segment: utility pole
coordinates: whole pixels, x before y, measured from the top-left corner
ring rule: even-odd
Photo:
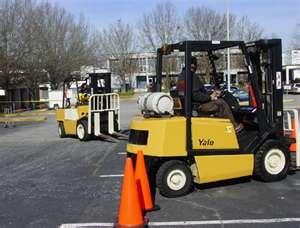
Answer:
[[[231,78],[230,69],[230,48],[228,48],[227,51],[227,89],[230,93]],[[231,40],[230,39],[230,35],[229,20],[229,0],[226,0],[227,8],[226,16],[227,18],[227,41]]]

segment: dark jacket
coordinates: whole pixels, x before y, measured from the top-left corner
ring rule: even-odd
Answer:
[[[201,81],[193,72],[191,72],[192,82],[192,99],[194,102],[205,103],[210,101],[211,100],[210,95],[206,90],[203,83]],[[178,94],[184,96],[185,86],[185,69],[184,67],[182,71],[180,74],[178,79],[177,86]]]

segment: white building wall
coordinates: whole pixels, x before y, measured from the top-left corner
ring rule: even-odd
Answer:
[[[295,65],[300,64],[300,50],[292,50],[292,56],[291,54],[292,58],[292,65]]]

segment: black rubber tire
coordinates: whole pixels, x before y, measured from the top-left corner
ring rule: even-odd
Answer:
[[[58,125],[58,133],[60,138],[64,138],[68,135],[66,135],[63,122],[59,122]]]
[[[86,141],[90,139],[91,138],[89,134],[88,133],[88,124],[87,120],[80,120],[77,125],[76,129],[76,133],[79,140],[82,141]],[[82,125],[84,130],[84,133],[82,138],[79,137],[77,130],[77,127],[80,125]]]
[[[267,140],[259,149],[255,155],[254,168],[254,177],[262,181],[267,182],[279,181],[283,179],[287,176],[289,168],[290,159],[288,151],[286,146],[280,142],[276,140]],[[265,158],[268,153],[271,149],[278,149],[282,151],[285,157],[285,161],[284,168],[277,174],[272,174],[268,172],[265,166]]]
[[[173,197],[177,197],[185,195],[191,192],[192,191],[194,186],[192,174],[190,168],[183,161],[177,160],[171,160],[163,163],[159,168],[156,175],[156,186],[158,187],[160,194],[166,197],[172,198]],[[167,178],[169,173],[175,170],[179,170],[183,172],[186,178],[186,181],[184,185],[181,189],[175,190],[171,189],[168,185]]]

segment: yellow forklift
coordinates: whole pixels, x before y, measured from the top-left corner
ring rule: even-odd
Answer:
[[[63,86],[63,107],[58,109],[56,112],[56,118],[58,125],[58,132],[60,137],[63,138],[67,136],[77,136],[81,141],[85,141],[89,139],[93,136],[98,136],[107,139],[112,139],[113,136],[122,136],[118,133],[120,130],[120,112],[119,95],[111,92],[111,73],[94,73],[89,75],[84,81],[77,80],[75,77],[71,77],[65,80]]]
[[[156,81],[156,93],[160,93],[161,89],[163,73],[162,68],[162,58],[167,55],[183,53],[185,70],[185,83],[184,94],[180,95],[175,89],[169,93],[173,100],[169,105],[174,105],[172,112],[170,108],[161,108],[162,112],[151,108],[151,104],[145,106],[141,116],[134,118],[131,123],[129,141],[127,145],[127,155],[134,158],[138,150],[143,149],[148,171],[153,188],[157,187],[162,195],[169,197],[175,197],[187,194],[193,190],[195,183],[199,184],[208,183],[248,176],[253,176],[265,182],[278,181],[286,177],[290,168],[290,154],[288,149],[293,140],[284,135],[283,122],[283,91],[281,74],[282,70],[281,39],[270,39],[247,43],[240,41],[188,41],[167,45],[157,50]],[[216,53],[225,53],[227,48],[237,48],[243,56],[249,92],[249,102],[243,107],[230,92],[224,90],[221,95],[231,108],[236,119],[243,123],[245,131],[240,135],[236,133],[231,120],[223,118],[217,118],[211,113],[202,113],[197,110],[197,104],[192,99],[191,57],[200,53],[206,55],[209,59],[210,74],[215,87],[221,88],[222,79],[216,72]],[[143,101],[146,105],[148,101]]]

